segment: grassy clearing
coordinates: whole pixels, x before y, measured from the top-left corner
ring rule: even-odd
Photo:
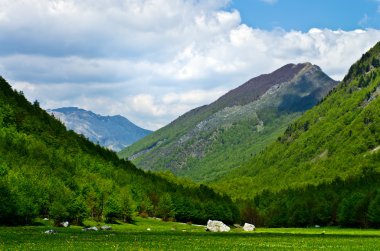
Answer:
[[[296,228],[272,229],[259,229],[252,233],[245,233],[240,229],[234,229],[229,233],[215,233],[205,232],[203,227],[177,223],[168,223],[153,219],[147,219],[137,218],[135,224],[128,224],[112,225],[113,231],[82,232],[80,227],[72,226],[68,228],[53,228],[48,221],[40,226],[16,227],[0,227],[0,250],[182,250],[311,250],[380,250],[380,230],[343,229],[335,228],[320,228],[300,229]],[[59,233],[52,235],[42,233],[49,229],[56,229]],[[89,225],[97,225],[93,222],[85,222]]]

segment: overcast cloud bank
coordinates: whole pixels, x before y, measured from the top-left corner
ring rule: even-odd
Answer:
[[[270,72],[287,63],[311,62],[320,66],[327,74],[338,80],[342,78],[351,64],[380,39],[380,31],[373,29],[346,31],[313,28],[307,32],[278,30],[265,31],[244,25],[237,10],[226,11],[228,1],[142,0],[100,0],[96,1],[84,0],[2,0],[0,4],[0,32],[7,36],[0,36],[0,74],[9,80],[14,87],[23,91],[30,100],[38,99],[44,108],[55,108],[65,106],[77,106],[102,114],[120,114],[148,129],[156,129],[166,124],[188,110],[213,101],[226,92],[257,75]]]

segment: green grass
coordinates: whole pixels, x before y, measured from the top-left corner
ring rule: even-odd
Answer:
[[[247,234],[240,229],[234,229],[228,233],[213,233],[204,231],[204,227],[170,222],[166,223],[158,220],[137,218],[135,224],[128,224],[112,225],[113,231],[81,232],[81,227],[73,226],[66,228],[52,228],[48,222],[41,226],[15,227],[0,227],[0,250],[182,250],[311,250],[378,250],[380,246],[380,230],[345,229],[335,228],[308,228],[304,229],[294,228],[262,229]],[[48,229],[56,229],[59,233],[52,235],[42,233]],[[85,222],[90,225],[97,225],[93,222]],[[152,231],[147,231],[148,227]]]

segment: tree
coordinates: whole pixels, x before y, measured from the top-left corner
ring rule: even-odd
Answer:
[[[133,222],[133,218],[136,208],[135,204],[129,191],[128,188],[123,188],[121,191],[120,195],[121,203],[121,217],[123,221],[123,222],[127,222],[129,223]]]
[[[174,218],[175,216],[175,212],[171,197],[169,193],[164,193],[160,198],[158,205],[157,212],[158,210],[158,216],[162,218],[165,221],[167,221]]]
[[[338,211],[338,221],[341,225],[351,227],[366,226],[367,223],[366,220],[368,204],[368,198],[364,194],[360,193],[353,193],[352,195],[346,198],[342,201]]]
[[[376,195],[372,201],[370,203],[368,207],[368,213],[367,213],[369,224],[374,227],[380,227],[380,191],[378,191]]]
[[[105,216],[106,222],[111,223],[115,223],[118,219],[122,218],[122,213],[123,215],[122,208],[122,203],[120,198],[116,196],[113,195],[108,198],[105,209]]]

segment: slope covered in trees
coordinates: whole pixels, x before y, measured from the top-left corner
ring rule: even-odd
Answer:
[[[0,224],[29,224],[36,216],[49,217],[58,222],[66,220],[79,224],[86,218],[111,221],[119,220],[131,221],[133,216],[137,213],[144,216],[154,216],[182,221],[190,221],[204,223],[210,218],[216,218],[232,223],[239,216],[236,208],[228,197],[220,196],[208,187],[190,184],[178,181],[172,177],[170,182],[165,177],[139,171],[129,162],[118,158],[115,153],[92,143],[83,137],[71,131],[67,131],[64,125],[40,108],[38,102],[32,104],[28,102],[22,94],[14,91],[4,79],[0,78]]]
[[[198,108],[187,113],[163,128],[128,147],[118,154],[122,157],[129,157],[139,168],[147,170],[171,170],[175,175],[187,177],[199,182],[207,182],[218,178],[251,158],[271,143],[276,140],[291,122],[322,99],[337,83],[323,73],[319,67],[308,63],[302,64],[288,64],[269,74],[264,74],[254,78],[224,95],[212,104]]]
[[[338,87],[319,104],[307,112],[289,126],[284,134],[254,158],[225,177],[219,182],[214,184],[217,188],[237,198],[254,199],[253,207],[270,226],[304,225],[313,224],[319,222],[325,224],[329,223],[350,226],[379,226],[380,212],[379,196],[380,192],[380,69],[380,43],[378,43],[350,68],[348,73]],[[321,218],[316,220],[309,217]]]

